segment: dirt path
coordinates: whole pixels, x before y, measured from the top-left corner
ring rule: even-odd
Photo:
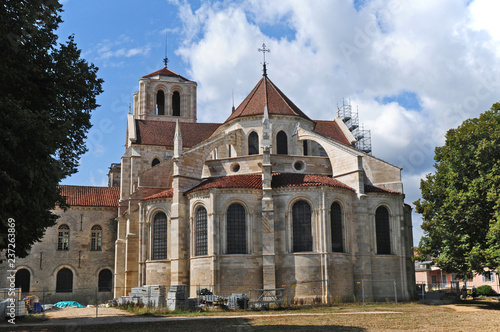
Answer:
[[[63,309],[55,308],[50,310],[46,312],[46,317],[52,319],[61,319],[84,318],[96,318],[96,308],[76,308],[68,307]],[[97,311],[97,317],[111,317],[130,316],[134,316],[134,314],[127,311],[122,310],[114,308],[99,307]]]

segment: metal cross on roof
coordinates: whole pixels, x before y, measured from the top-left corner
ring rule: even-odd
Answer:
[[[167,54],[168,56],[168,31],[165,32],[166,37],[165,46],[165,56],[163,60],[164,64],[164,68],[167,68],[168,62],[169,60]]]
[[[258,48],[258,51],[263,53],[263,76],[267,76],[266,63],[265,59],[265,55],[266,51],[268,54],[271,50],[267,48],[266,47],[265,43],[263,43],[262,46],[262,48]]]

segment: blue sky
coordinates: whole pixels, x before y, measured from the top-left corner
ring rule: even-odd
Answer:
[[[78,173],[64,180],[63,184],[88,185],[107,185],[107,174],[110,163],[119,162],[124,151],[126,116],[140,77],[162,68],[165,54],[165,33],[168,33],[168,68],[198,83],[198,122],[222,122],[229,116],[233,97],[237,106],[260,79],[262,56],[257,50],[264,41],[271,51],[266,57],[269,77],[291,100],[313,119],[334,119],[337,105],[344,100],[350,100],[365,128],[371,130],[373,154],[403,168],[403,178],[407,202],[411,203],[420,197],[419,180],[433,170],[434,147],[443,144],[446,131],[457,126],[465,119],[477,116],[500,99],[500,29],[495,15],[500,11],[500,3],[493,0],[474,0],[408,1],[402,0],[272,1],[258,0],[236,1],[186,1],[176,0],[122,1],[63,1],[62,23],[58,31],[62,41],[73,33],[84,58],[99,67],[99,76],[104,79],[104,93],[97,98],[101,107],[92,113],[92,123],[87,142],[89,151],[82,157]],[[420,216],[413,214],[415,245],[421,236]]]

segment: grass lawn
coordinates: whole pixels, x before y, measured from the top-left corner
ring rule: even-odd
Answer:
[[[500,301],[471,301],[451,305],[428,305],[416,303],[358,304],[344,304],[327,307],[314,307],[295,309],[259,311],[226,311],[218,310],[183,314],[168,313],[157,319],[148,315],[139,315],[126,318],[127,322],[117,321],[112,324],[84,326],[72,325],[68,331],[201,331],[343,331],[500,331]],[[51,320],[40,323],[27,330],[46,331],[61,330],[61,326],[50,327]],[[92,324],[101,324],[97,318]]]

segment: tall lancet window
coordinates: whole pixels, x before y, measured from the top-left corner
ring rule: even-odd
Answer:
[[[175,116],[180,116],[180,94],[178,91],[174,91],[172,95],[172,115]]]
[[[389,217],[389,213],[387,207],[382,206],[377,208],[375,216],[376,230],[376,236],[377,254],[391,254],[390,233]]]
[[[227,211],[226,220],[227,250],[227,254],[247,254],[246,235],[246,215],[245,209],[242,205],[237,203],[232,203],[229,207]]]
[[[334,202],[331,206],[331,232],[332,248],[332,252],[344,252],[343,245],[343,224],[342,220],[343,218],[341,206],[338,202]]]
[[[256,132],[252,132],[248,137],[248,154],[250,155],[259,154],[259,138],[257,133]]]
[[[292,208],[293,236],[293,252],[308,252],[313,250],[312,239],[312,226],[311,221],[312,217],[311,206],[305,201],[302,200],[295,203]]]
[[[277,140],[277,154],[287,155],[288,153],[288,142],[286,133],[283,131],[279,131],[276,138]]]
[[[167,236],[168,220],[166,214],[162,212],[160,212],[155,215],[153,223],[153,232],[152,236],[153,238],[152,259],[156,260],[167,259]]]
[[[157,115],[163,115],[165,114],[164,109],[165,99],[164,92],[161,90],[160,89],[157,93],[156,99]]]
[[[207,255],[207,215],[207,211],[203,206],[197,209],[196,213],[195,236],[195,256]]]

